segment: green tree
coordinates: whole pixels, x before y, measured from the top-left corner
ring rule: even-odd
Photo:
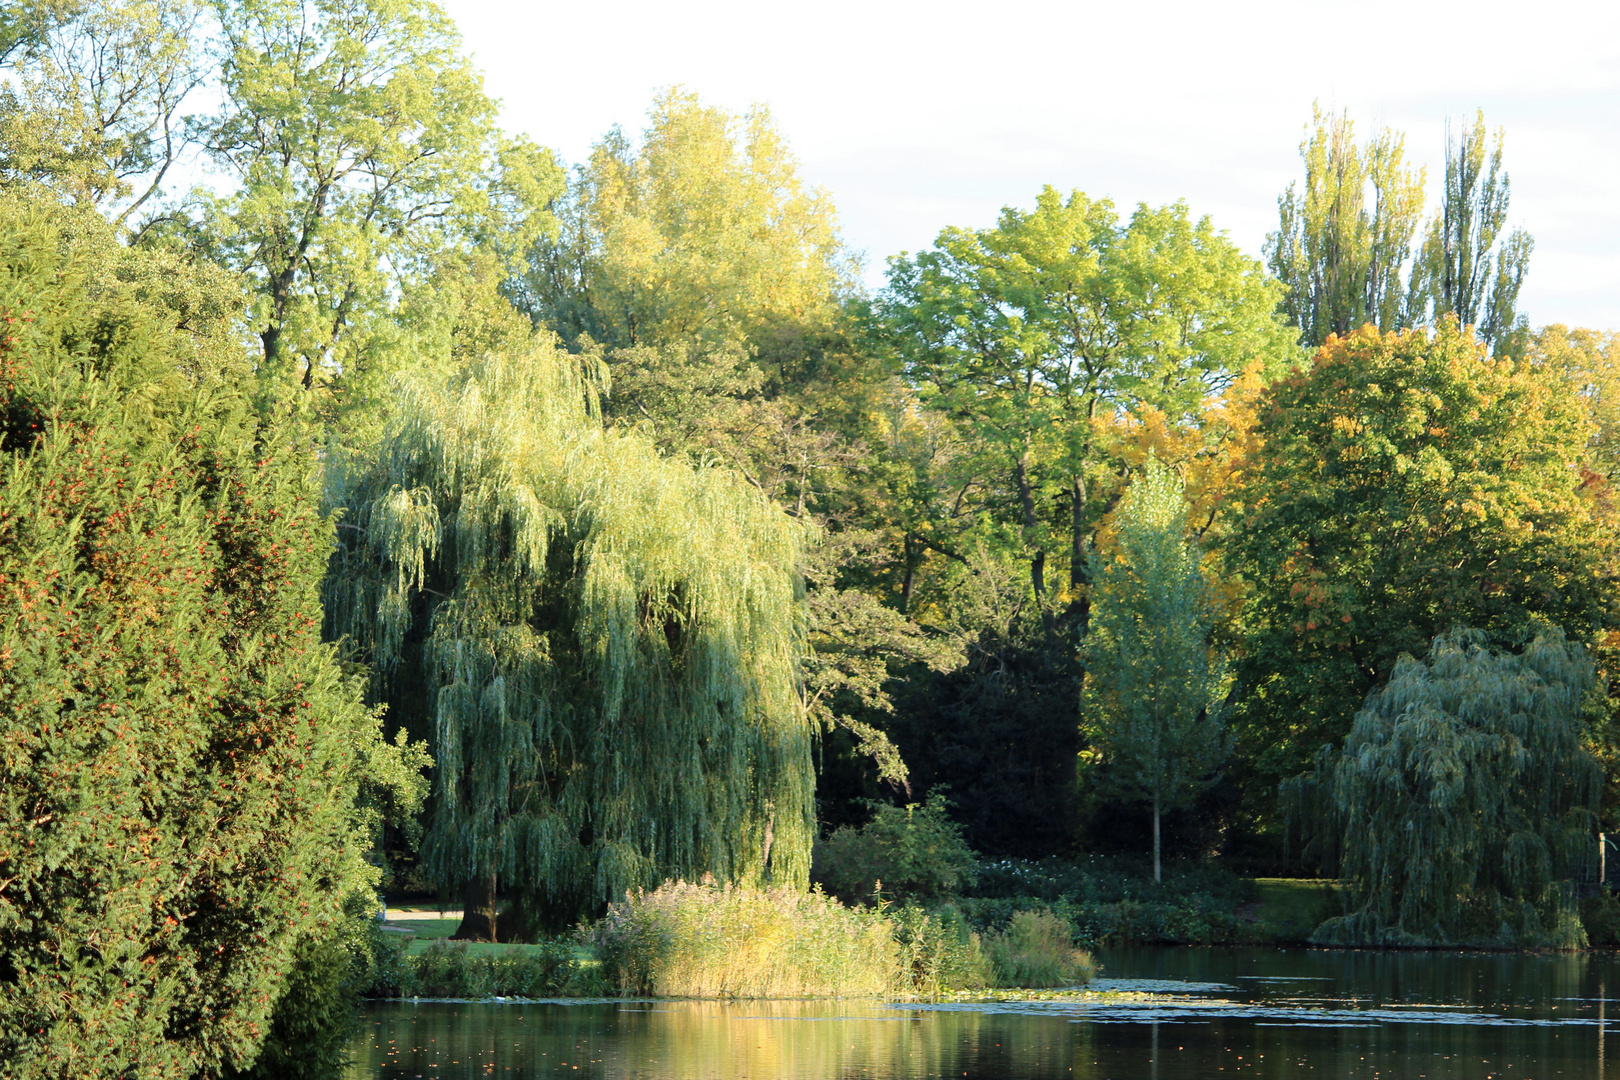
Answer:
[[[351,403],[384,395],[390,355],[395,367],[422,362],[407,349],[389,349],[394,296],[429,277],[443,259],[481,247],[512,267],[535,236],[554,223],[544,207],[561,189],[561,173],[550,153],[498,134],[495,114],[448,18],[428,0],[219,0],[218,13],[225,51],[219,112],[197,123],[208,158],[235,180],[236,188],[218,199],[200,196],[194,236],[211,256],[245,275],[256,297],[249,319],[264,351],[261,375],[278,393],[329,386]]]
[[[205,79],[206,63],[198,45],[209,24],[199,0],[97,0],[77,4],[18,4],[19,20],[33,31],[8,60],[17,77],[0,91],[0,178],[12,183],[27,180],[43,183],[70,200],[103,210],[117,226],[135,229],[141,210],[155,206],[167,175],[189,143],[180,111],[191,92]],[[0,30],[0,52],[4,51],[4,30]]]
[[[561,236],[540,240],[531,254],[531,272],[521,281],[520,305],[571,343],[582,335],[608,348],[682,346],[705,352],[777,353],[792,348],[806,335],[825,331],[838,317],[838,301],[853,285],[855,266],[843,248],[828,194],[804,184],[788,145],[762,105],[741,116],[702,104],[696,95],[676,87],[656,97],[639,149],[617,127],[593,148],[589,161],[577,169],[560,208]]]
[[[1620,481],[1620,334],[1553,324],[1538,329],[1529,339],[1526,355],[1533,364],[1561,374],[1567,380],[1570,390],[1584,406],[1592,426],[1586,466],[1611,487]]]
[[[848,398],[865,395],[884,376],[849,355],[843,303],[853,291],[856,265],[843,246],[830,197],[805,183],[786,141],[763,106],[739,116],[704,104],[693,94],[674,87],[657,96],[638,146],[616,128],[594,147],[588,162],[577,168],[557,211],[562,227],[558,237],[540,237],[530,252],[528,273],[507,283],[508,295],[540,325],[549,326],[573,349],[591,352],[610,363],[614,377],[603,411],[611,425],[640,427],[670,452],[719,457],[763,490],[800,511],[847,468],[860,419]]]
[[[1527,325],[1516,309],[1534,241],[1526,231],[1516,228],[1502,238],[1510,203],[1510,181],[1502,166],[1504,134],[1499,128],[1489,149],[1481,111],[1457,140],[1447,133],[1445,181],[1442,206],[1429,225],[1413,269],[1407,306],[1413,323],[1426,319],[1437,325],[1445,315],[1454,315],[1461,325],[1472,326],[1489,351],[1522,354]]]
[[[1521,653],[1498,650],[1478,631],[1458,631],[1437,637],[1425,660],[1399,657],[1387,685],[1370,694],[1338,756],[1324,755],[1315,775],[1294,783],[1296,792],[1313,785],[1327,788],[1304,805],[1329,805],[1334,813],[1313,826],[1335,831],[1351,911],[1320,926],[1312,941],[1351,945],[1469,945],[1576,948],[1587,944],[1566,880],[1590,860],[1601,769],[1583,748],[1578,714],[1592,685],[1592,663],[1584,648],[1551,629],[1540,631]]]
[[[729,466],[794,517],[825,527],[801,567],[809,586],[810,648],[803,659],[805,706],[819,725],[847,729],[862,756],[875,758],[881,779],[903,785],[907,771],[878,725],[891,707],[887,691],[893,669],[914,662],[937,668],[959,662],[960,650],[952,637],[926,633],[863,586],[881,555],[866,505],[872,478],[885,464],[869,451],[870,403],[887,391],[888,371],[851,350],[842,303],[853,288],[854,263],[842,245],[830,199],[804,182],[787,144],[763,107],[741,116],[703,105],[695,95],[673,88],[657,96],[638,146],[616,129],[596,146],[558,205],[562,231],[533,245],[529,274],[506,285],[516,303],[590,359],[606,363],[613,376],[602,410],[609,427],[640,431],[668,453]]]
[[[1421,653],[1436,635],[1456,625],[1475,626],[1499,642],[1517,642],[1538,617],[1586,638],[1612,620],[1612,543],[1581,469],[1591,431],[1583,404],[1560,372],[1548,366],[1489,357],[1483,343],[1448,319],[1436,330],[1380,334],[1368,328],[1323,348],[1309,366],[1269,386],[1259,401],[1253,442],[1229,505],[1228,569],[1249,583],[1243,619],[1244,647],[1235,667],[1243,690],[1233,728],[1263,790],[1304,769],[1322,745],[1342,738],[1362,701],[1390,676],[1401,653]]]
[[[318,584],[331,548],[331,525],[319,515],[308,450],[289,427],[260,425],[242,390],[249,367],[229,317],[210,319],[183,264],[162,260],[142,273],[101,220],[5,197],[0,209],[0,683],[0,1057],[8,1076],[192,1076],[252,1065],[299,950],[334,933],[344,896],[375,879],[363,862],[371,816],[357,804],[367,755],[389,756],[360,690],[320,640]],[[239,310],[240,295],[227,292],[216,306]]]
[[[1079,604],[1083,622],[1086,545],[1093,534],[1114,469],[1098,424],[1116,412],[1151,407],[1181,421],[1253,360],[1275,367],[1295,355],[1294,334],[1275,315],[1278,287],[1206,219],[1193,221],[1182,203],[1155,209],[1143,205],[1123,224],[1110,202],[1046,188],[1032,211],[1006,208],[994,230],[945,229],[930,252],[891,259],[889,285],[879,305],[884,333],[929,404],[967,427],[973,460],[960,494],[1012,534],[1014,547],[1026,561],[1036,602],[1049,606],[1057,595],[1048,580],[1048,560],[1068,562],[1070,597]]]
[[[385,700],[420,669],[434,724],[435,796],[422,857],[428,870],[446,889],[466,889],[469,903],[463,934],[495,937],[494,892],[504,880],[528,919],[563,926],[634,889],[675,877],[803,884],[807,878],[813,822],[812,732],[797,685],[806,625],[802,585],[796,572],[806,531],[730,473],[665,459],[646,439],[601,428],[599,376],[540,336],[525,355],[475,361],[451,381],[425,376],[409,382],[376,454],[333,463],[329,499],[344,511],[341,550],[328,579],[330,626],[368,648]]]
[[[1406,284],[1404,271],[1424,208],[1424,173],[1409,171],[1404,162],[1404,136],[1385,128],[1359,147],[1348,114],[1327,117],[1314,105],[1311,138],[1299,148],[1306,172],[1302,191],[1293,182],[1279,199],[1280,228],[1266,238],[1267,266],[1286,287],[1282,306],[1290,323],[1299,328],[1303,345],[1315,349],[1331,334],[1344,336],[1369,322],[1385,332],[1405,327]]]
[[[1087,669],[1083,712],[1087,738],[1108,768],[1110,780],[1126,794],[1147,799],[1152,805],[1154,877],[1162,881],[1160,820],[1164,810],[1183,806],[1214,782],[1229,750],[1222,719],[1222,668],[1210,659],[1214,612],[1197,545],[1187,536],[1187,505],[1182,484],[1169,469],[1152,459],[1131,486],[1118,515],[1116,546],[1110,557],[1093,556],[1092,624],[1085,648]]]

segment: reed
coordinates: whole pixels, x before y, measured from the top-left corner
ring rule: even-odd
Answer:
[[[893,989],[900,966],[899,950],[888,919],[876,910],[847,907],[818,891],[721,885],[708,878],[698,883],[669,882],[652,891],[637,891],[613,906],[591,932],[601,956],[605,981],[621,994],[708,998],[743,998],[880,995]]]
[[[998,986],[1031,988],[1079,985],[1091,981],[1097,968],[1090,953],[1074,947],[1072,927],[1067,920],[1052,912],[1026,909],[1013,915],[1004,931],[987,935],[982,939],[983,949],[994,971],[995,980]]]

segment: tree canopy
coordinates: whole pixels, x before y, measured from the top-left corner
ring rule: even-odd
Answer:
[[[891,259],[890,284],[879,305],[885,333],[927,404],[962,424],[971,435],[963,496],[972,490],[975,502],[1017,536],[1038,603],[1053,601],[1047,560],[1067,562],[1071,599],[1085,579],[1085,548],[1099,516],[1098,482],[1113,471],[1098,426],[1117,413],[1149,408],[1183,419],[1251,362],[1274,367],[1293,357],[1293,334],[1275,315],[1276,285],[1207,220],[1192,220],[1184,204],[1139,209],[1122,223],[1111,202],[1046,188],[1031,211],[1005,208],[995,229],[946,229],[931,251]]]
[[[1296,805],[1331,810],[1306,827],[1336,833],[1331,839],[1340,848],[1341,879],[1349,886],[1349,913],[1324,923],[1312,940],[1343,945],[1473,945],[1569,948],[1587,943],[1565,880],[1590,860],[1600,769],[1582,747],[1579,711],[1592,685],[1592,663],[1584,648],[1555,629],[1542,629],[1520,653],[1492,648],[1485,634],[1462,630],[1438,636],[1424,661],[1402,655],[1385,685],[1369,695],[1337,757],[1326,756],[1315,774],[1294,783],[1296,797],[1312,786],[1326,786]]]
[[[1612,618],[1612,547],[1581,469],[1591,429],[1563,374],[1544,365],[1490,357],[1480,340],[1448,321],[1438,329],[1381,334],[1369,328],[1326,344],[1308,367],[1272,384],[1258,402],[1255,446],[1242,464],[1227,547],[1228,566],[1248,581],[1245,652],[1236,665],[1246,691],[1236,724],[1250,761],[1274,780],[1299,772],[1323,743],[1341,738],[1366,695],[1390,676],[1401,653],[1422,653],[1427,642],[1454,625],[1473,626],[1502,642],[1515,641],[1539,617],[1584,637]]]
[[[599,376],[540,336],[525,356],[489,356],[450,381],[412,380],[375,455],[350,460],[334,473],[328,499],[342,511],[343,542],[329,578],[327,615],[334,631],[367,646],[384,699],[414,635],[434,723],[435,800],[424,849],[424,862],[442,887],[490,887],[498,874],[541,922],[565,925],[634,889],[676,877],[804,884],[808,872],[813,808],[811,732],[797,683],[807,617],[797,568],[804,530],[732,474],[662,458],[646,439],[601,428]]]
[[[854,268],[843,247],[828,194],[804,184],[787,143],[762,105],[740,116],[704,104],[691,92],[672,87],[655,98],[639,148],[617,127],[593,148],[589,160],[577,168],[560,209],[561,235],[536,244],[522,292],[523,306],[571,342],[583,334],[605,347],[689,345],[706,352],[778,352],[808,333],[825,332],[837,314],[837,300],[851,288]]]

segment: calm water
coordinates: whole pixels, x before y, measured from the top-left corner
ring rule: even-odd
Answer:
[[[631,1080],[900,1078],[1185,1080],[1194,1077],[1469,1078],[1603,1078],[1620,1079],[1619,1045],[1620,962],[1606,956],[1471,955],[1242,949],[1139,949],[1103,951],[1100,987],[1176,994],[1175,1000],[1105,1005],[1050,1003],[933,1006],[810,1002],[626,1002],[534,1005],[399,1003],[372,1006],[355,1046],[354,1079],[597,1077]]]

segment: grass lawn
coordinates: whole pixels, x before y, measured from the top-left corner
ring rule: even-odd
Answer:
[[[1304,942],[1321,922],[1340,913],[1337,882],[1326,879],[1259,878],[1254,880],[1259,900],[1259,907],[1255,914],[1259,923],[1280,942]]]
[[[406,928],[414,933],[416,941],[421,942],[434,939],[449,938],[456,930],[460,924],[461,919],[415,919],[391,924]]]
[[[401,924],[416,932],[408,940],[407,955],[419,954],[432,946],[434,942],[448,939],[459,925],[460,919],[446,920],[414,920]],[[453,947],[466,949],[470,956],[503,954],[513,949],[523,952],[541,949],[538,945],[513,943],[465,942],[449,942]],[[575,953],[582,967],[598,966],[600,962],[592,948],[580,945],[575,947]]]

